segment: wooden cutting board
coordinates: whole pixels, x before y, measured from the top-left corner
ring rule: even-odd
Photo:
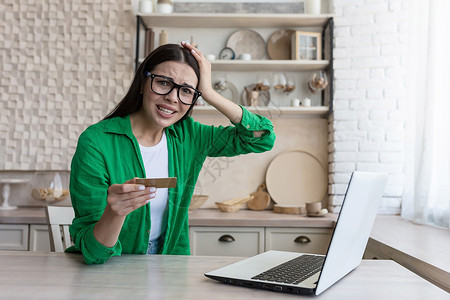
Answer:
[[[251,194],[254,197],[247,203],[247,207],[252,210],[258,210],[258,211],[266,209],[269,206],[270,202],[270,195],[265,191],[266,187],[265,183],[261,183],[258,187],[257,191]]]
[[[292,205],[303,206],[307,202],[320,202],[326,194],[327,188],[327,172],[318,159],[310,153],[298,150],[295,150],[282,153],[275,157],[270,163],[266,173],[266,183],[268,192],[273,201],[277,204],[282,205]]]
[[[296,205],[281,205],[275,204],[273,208],[274,213],[285,214],[304,214],[306,211],[304,207]]]

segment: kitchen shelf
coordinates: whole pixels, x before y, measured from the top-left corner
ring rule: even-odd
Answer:
[[[272,116],[275,111],[281,112],[275,116],[305,115],[321,117],[333,111],[333,80],[334,76],[333,63],[333,46],[334,26],[333,15],[329,14],[312,15],[304,14],[242,14],[220,13],[174,13],[168,14],[150,13],[148,14],[138,14],[136,20],[136,46],[135,65],[136,69],[143,60],[139,55],[140,46],[140,28],[142,27],[146,30],[150,28],[205,28],[213,31],[217,28],[285,28],[307,28],[304,30],[320,30],[322,35],[323,60],[269,60],[271,59],[245,61],[241,60],[217,60],[211,61],[212,72],[251,72],[255,73],[264,72],[313,72],[326,69],[329,77],[328,88],[322,92],[320,103],[324,106],[312,107],[277,107],[274,112],[274,108],[258,107],[256,112]],[[211,108],[196,109],[200,113],[211,113]],[[250,109],[256,111],[254,107]]]
[[[258,60],[244,61],[238,60],[224,61],[219,60],[211,62],[212,70],[215,71],[311,71],[322,70],[328,67],[330,61],[326,60]]]
[[[317,15],[297,14],[239,14],[221,13],[207,14],[185,13],[176,13],[166,14],[151,13],[147,14],[139,14],[147,27],[181,27],[185,28],[204,27],[212,28],[216,27],[233,27],[235,28],[244,27],[325,27],[332,15],[326,14]]]
[[[261,106],[253,107],[245,106],[245,108],[252,112],[264,115],[270,115],[273,117],[306,115],[304,116],[318,116],[318,117],[327,115],[329,111],[329,106],[312,106],[308,107],[302,106],[298,107],[282,106],[271,106],[265,107]],[[194,114],[205,115],[210,114],[219,113],[214,107],[208,106],[195,106],[193,112]]]
[[[253,60],[249,61],[235,60],[216,60],[211,62],[212,71],[283,71],[314,71],[326,69],[329,65],[329,60]],[[144,59],[142,58],[139,61],[141,64]]]

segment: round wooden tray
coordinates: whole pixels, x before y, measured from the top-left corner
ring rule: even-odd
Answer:
[[[271,162],[266,173],[266,183],[267,189],[271,197],[276,204],[304,206],[305,202],[321,202],[327,190],[327,174],[318,159],[309,153],[302,151],[290,151],[279,154]]]
[[[305,214],[306,210],[305,207],[296,205],[281,205],[275,204],[273,208],[274,213],[287,214]]]

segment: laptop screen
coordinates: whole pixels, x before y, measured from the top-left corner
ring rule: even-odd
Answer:
[[[330,242],[325,260],[318,282],[315,293],[318,295],[347,274],[359,265],[362,259],[381,201],[384,190],[387,180],[387,174],[360,172],[354,171],[351,177],[336,225]]]

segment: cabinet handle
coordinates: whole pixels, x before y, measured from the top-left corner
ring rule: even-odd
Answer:
[[[236,240],[230,235],[227,234],[222,236],[218,239],[218,241],[223,242],[233,242]]]
[[[312,241],[306,236],[298,236],[294,241],[295,243],[299,243],[304,244],[309,243]]]

